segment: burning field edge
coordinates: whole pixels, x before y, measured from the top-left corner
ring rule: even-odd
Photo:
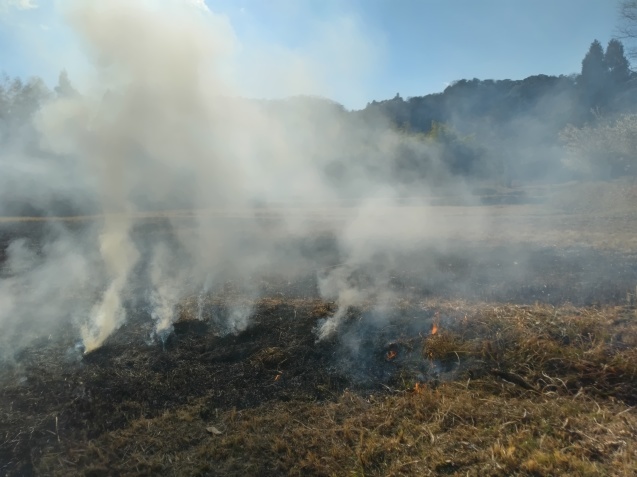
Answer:
[[[332,338],[316,343],[315,327],[335,310],[335,304],[313,299],[269,298],[258,301],[250,327],[238,333],[220,329],[212,318],[197,320],[192,299],[183,301],[174,331],[163,343],[149,343],[146,321],[133,319],[112,336],[103,348],[82,356],[69,338],[43,339],[0,370],[0,472],[4,475],[498,475],[633,475],[637,470],[637,332],[634,306],[586,307],[476,303],[435,300],[403,300],[392,307],[390,320],[374,321],[374,308],[350,309],[339,333]],[[209,298],[213,317],[224,313],[225,301]]]

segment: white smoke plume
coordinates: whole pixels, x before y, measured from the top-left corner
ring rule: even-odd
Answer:
[[[126,320],[129,289],[146,290],[157,336],[171,331],[179,301],[190,293],[218,288],[226,276],[235,277],[248,297],[257,298],[258,287],[246,283],[263,273],[284,273],[304,267],[299,250],[281,249],[284,240],[314,233],[317,221],[336,235],[344,263],[319,281],[323,296],[336,299],[340,309],[318,330],[321,338],[337,330],[347,308],[371,299],[384,302],[392,298],[385,290],[387,270],[377,269],[371,286],[362,287],[348,279],[359,268],[373,264],[379,251],[387,251],[389,267],[393,251],[406,249],[427,231],[426,204],[419,200],[405,215],[381,212],[411,192],[409,186],[394,184],[389,173],[392,159],[402,150],[431,158],[432,177],[446,178],[446,171],[437,161],[436,151],[406,139],[374,120],[348,117],[341,106],[312,96],[281,101],[246,100],[244,72],[281,85],[283,95],[325,90],[330,64],[356,79],[356,68],[367,69],[372,56],[360,53],[367,43],[350,20],[336,22],[333,30],[323,26],[327,46],[315,46],[315,56],[307,58],[289,51],[245,65],[237,56],[242,48],[228,19],[207,9],[203,2],[183,1],[110,0],[106,2],[62,2],[68,23],[74,29],[92,68],[81,94],[53,99],[42,106],[35,123],[41,148],[64,158],[76,183],[75,200],[97,202],[101,209],[99,233],[87,233],[71,240],[82,240],[82,248],[75,251],[60,237],[63,253],[56,249],[40,258],[27,258],[20,243],[10,247],[11,277],[0,281],[0,298],[4,304],[0,324],[10,327],[28,301],[45,300],[56,282],[40,278],[57,268],[73,286],[92,279],[91,303],[57,299],[50,302],[51,314],[75,318],[86,353],[100,347]],[[151,233],[138,240],[134,236],[138,218],[161,209],[172,226],[171,238],[165,243]],[[239,299],[228,314],[228,329],[245,329],[252,307]],[[279,204],[267,210],[279,218],[275,230],[261,227],[254,203]],[[338,53],[340,31],[346,31],[353,47]],[[45,186],[59,193],[69,193],[70,183],[61,181]],[[12,294],[18,280],[39,294]],[[187,210],[195,219],[184,226],[180,210]],[[345,210],[333,205],[345,200],[356,206]],[[66,260],[76,264],[67,273]],[[34,267],[19,264],[41,261]],[[241,58],[255,58],[243,51]],[[329,173],[334,164],[342,169]]]
[[[138,259],[138,253],[128,235],[129,221],[107,218],[104,226],[105,231],[100,237],[100,249],[103,261],[106,266],[110,282],[100,301],[94,306],[89,317],[89,322],[82,327],[82,339],[87,353],[101,346],[107,337],[118,328],[126,319],[126,312],[122,304],[122,296],[128,281],[129,274]]]

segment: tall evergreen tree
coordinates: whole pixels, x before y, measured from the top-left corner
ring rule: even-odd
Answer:
[[[68,76],[67,70],[62,70],[59,75],[58,82],[57,86],[54,88],[56,93],[58,97],[72,97],[78,94],[73,86]]]
[[[8,95],[5,87],[6,81],[4,82],[0,82],[0,120],[5,117],[8,113],[9,106],[8,99]]]
[[[603,84],[606,77],[606,67],[604,53],[601,43],[597,40],[594,40],[582,62],[581,80],[584,84],[591,85],[596,85]]]
[[[598,108],[605,104],[609,75],[605,60],[603,47],[598,40],[594,40],[582,62],[582,67],[579,84],[583,102],[589,107]]]
[[[608,43],[604,57],[604,61],[608,72],[610,81],[616,86],[625,83],[630,77],[630,65],[625,55],[624,46],[620,40],[612,39]]]

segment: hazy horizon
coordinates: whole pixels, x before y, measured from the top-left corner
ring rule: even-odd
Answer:
[[[192,4],[208,22],[208,28],[227,31],[227,49],[233,56],[224,74],[234,75],[243,96],[268,99],[300,94],[323,96],[343,104],[347,109],[362,109],[369,101],[388,99],[399,93],[403,97],[420,96],[443,91],[448,84],[461,79],[520,79],[537,74],[566,75],[579,72],[582,58],[592,40],[598,38],[604,45],[613,37],[617,19],[616,1],[592,0],[583,3],[574,0],[538,1],[530,4],[493,0],[477,3],[458,0],[445,2],[407,0],[397,4],[383,0],[338,2],[334,1],[313,1],[295,2],[280,0],[264,3],[253,0],[234,2],[203,0],[180,0]],[[67,69],[72,79],[82,86],[89,68],[81,44],[65,22],[63,12],[72,1],[3,0],[0,4],[0,63],[4,72],[12,76],[42,76],[48,84],[54,84],[61,68]],[[271,65],[258,64],[266,57]]]

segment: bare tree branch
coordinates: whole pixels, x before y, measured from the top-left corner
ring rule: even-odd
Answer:
[[[637,0],[622,0],[619,4],[618,10],[619,16],[619,24],[617,28],[617,38],[622,40],[637,41]],[[633,46],[628,49],[629,56],[632,58],[637,58],[637,46]]]

